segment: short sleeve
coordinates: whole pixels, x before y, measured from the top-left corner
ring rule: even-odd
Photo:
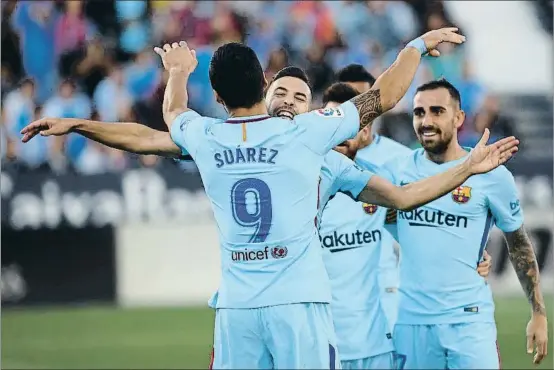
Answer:
[[[178,116],[175,119],[172,123],[170,129],[170,135],[173,141],[181,150],[183,156],[190,156],[194,157],[199,140],[194,138],[196,132],[198,131],[196,126],[201,124],[201,119],[203,117],[196,112],[191,110],[189,110],[182,113]]]
[[[396,175],[396,169],[398,161],[398,160],[394,159],[392,160],[387,162],[375,170],[376,174],[392,183],[392,184],[397,185],[398,185]],[[362,166],[363,168],[363,163]]]
[[[512,232],[520,228],[523,223],[523,212],[521,208],[519,196],[513,175],[504,167],[500,167],[497,172],[490,174],[494,175],[493,182],[487,186],[487,197],[489,208],[494,218],[497,227],[504,232]]]
[[[314,111],[298,115],[294,119],[297,124],[305,129],[301,140],[314,152],[323,155],[330,151],[334,147],[348,139],[352,138],[359,132],[359,114],[357,109],[352,102],[348,101],[335,108],[318,109]]]
[[[352,161],[339,153],[340,161],[339,174],[336,180],[337,184],[336,188],[341,192],[355,199],[356,199],[362,190],[364,189],[368,182],[375,173],[364,170],[357,165]]]

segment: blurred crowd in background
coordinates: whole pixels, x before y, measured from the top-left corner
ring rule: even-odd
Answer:
[[[193,164],[159,159],[153,156],[134,156],[104,147],[74,134],[64,137],[37,137],[27,144],[21,144],[19,131],[30,122],[41,117],[68,117],[117,122],[138,122],[159,130],[167,130],[162,117],[162,101],[167,77],[152,47],[185,39],[196,51],[199,63],[188,84],[189,105],[203,115],[223,118],[226,112],[214,99],[208,76],[209,61],[215,49],[225,42],[245,42],[256,51],[269,80],[278,70],[290,64],[306,68],[313,88],[316,108],[323,91],[334,82],[336,71],[352,62],[363,65],[376,77],[392,63],[400,49],[413,38],[431,29],[455,25],[440,1],[126,1],[73,1],[2,1],[2,54],[1,58],[2,96],[2,165],[22,171],[38,170],[92,174],[116,171],[135,166],[182,166],[190,171],[195,169]],[[464,145],[472,146],[486,127],[490,127],[494,137],[516,134],[513,122],[500,113],[498,99],[473,77],[472,66],[463,47],[444,47],[441,58],[425,60],[407,95],[393,111],[382,118],[379,127],[383,134],[396,137],[414,148],[413,136],[391,132],[395,120],[411,121],[411,101],[416,87],[427,80],[444,77],[460,90],[467,119],[460,136]],[[552,2],[538,2],[548,8]],[[544,16],[549,9],[537,12]]]

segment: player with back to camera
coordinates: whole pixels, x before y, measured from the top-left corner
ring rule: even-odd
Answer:
[[[393,358],[391,348],[392,344],[390,338],[383,340],[390,331],[386,324],[382,325],[384,318],[381,310],[373,309],[380,305],[376,271],[379,245],[363,249],[369,255],[352,262],[360,266],[355,271],[362,270],[366,272],[344,282],[341,275],[348,276],[351,266],[335,266],[332,259],[326,258],[326,269],[330,275],[333,297],[332,303],[333,319],[338,336],[338,344],[342,367],[347,368],[392,368]],[[269,114],[273,116],[281,115],[286,118],[310,111],[311,92],[305,72],[296,67],[287,67],[277,73],[269,86],[266,99]],[[338,192],[345,192],[351,197],[355,197],[365,185],[370,192],[375,181],[368,181],[369,175],[355,166],[353,162],[337,152],[328,152],[320,173],[320,190],[321,206]],[[337,215],[330,215],[327,207],[322,217],[321,229],[328,229],[328,219],[335,217],[340,220],[350,222],[350,218],[341,209]],[[149,146],[151,134],[136,137],[137,148]],[[487,275],[491,263],[484,263],[479,266],[483,276]],[[404,197],[410,200],[414,200],[410,192],[418,188],[404,188]],[[366,222],[378,222],[376,217],[369,219],[365,213],[360,218]],[[339,321],[341,317],[348,317],[352,315],[355,320]],[[348,100],[337,94],[332,94],[335,100]],[[367,331],[360,332],[359,327],[368,327]],[[364,316],[363,320],[358,321],[361,312]],[[383,222],[381,218],[379,228],[383,229]],[[112,139],[112,144],[117,141],[118,136]],[[339,268],[341,274],[332,273]],[[355,321],[358,326],[348,325]],[[351,297],[358,297],[354,303]],[[362,308],[356,302],[363,302]],[[334,199],[328,203],[334,205]],[[385,230],[379,230],[384,236]],[[136,148],[125,148],[132,151]],[[362,203],[354,203],[360,207]],[[338,253],[332,255],[338,258]],[[346,85],[346,89],[353,90]],[[337,198],[343,194],[336,194]]]
[[[240,125],[224,124],[219,120],[203,118],[187,108],[185,87],[188,76],[195,66],[194,54],[184,45],[166,45],[162,54],[164,66],[170,73],[164,104],[165,121],[171,123],[171,135],[180,146],[193,156],[200,170],[206,191],[212,202],[220,231],[223,276],[216,302],[215,355],[214,366],[218,368],[271,367],[334,367],[338,365],[333,327],[329,310],[330,291],[319,248],[313,248],[319,244],[313,219],[317,211],[317,180],[325,152],[358,132],[358,114],[364,126],[399,100],[414,73],[425,43],[431,51],[441,41],[464,41],[449,30],[440,30],[428,33],[419,48],[409,47],[399,55],[397,62],[384,75],[380,87],[334,110],[314,112],[296,117],[293,121],[269,118],[263,114],[265,107],[258,102],[258,90],[264,87],[263,74],[253,51],[244,45],[228,44],[218,49],[211,62],[210,77],[218,99],[227,106],[231,114],[230,124],[239,120]],[[512,138],[497,147],[485,147],[480,155],[451,174],[461,182],[470,174],[489,169],[506,160],[516,148],[517,141]],[[61,122],[45,119],[24,130],[26,140],[42,129],[44,135],[63,133],[55,123]],[[110,130],[100,133],[89,125],[87,134],[105,143]],[[274,199],[285,200],[278,204],[283,210],[273,211]],[[241,85],[241,98],[231,87]],[[230,222],[224,222],[228,214],[233,216]],[[428,185],[419,195],[430,192]],[[300,157],[307,163],[297,163]],[[395,84],[403,87],[395,90]],[[315,342],[315,346],[303,347]]]
[[[492,293],[485,281],[474,273],[474,267],[483,255],[491,228],[494,224],[503,232],[507,242],[510,258],[531,306],[531,319],[527,327],[527,352],[532,354],[535,349],[534,363],[539,364],[546,355],[548,342],[546,310],[539,283],[539,272],[533,248],[523,224],[523,214],[513,176],[503,165],[488,173],[471,177],[451,193],[412,211],[393,211],[397,221],[386,226],[400,243],[401,252],[398,318],[393,335],[395,347],[406,369],[498,369],[500,365]],[[389,172],[388,178],[397,185],[410,183],[443,171],[465,160],[471,151],[458,144],[457,133],[465,118],[458,89],[445,80],[437,80],[419,86],[413,101],[413,124],[417,137],[423,148],[385,164],[384,169]]]

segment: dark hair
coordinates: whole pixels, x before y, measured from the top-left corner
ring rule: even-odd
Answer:
[[[213,88],[228,108],[249,108],[263,100],[264,74],[261,65],[254,51],[248,46],[238,43],[228,43],[219,47],[215,52],[210,62],[209,75],[212,88]]]
[[[450,97],[455,101],[458,102],[458,106],[461,107],[461,97],[459,91],[449,82],[445,79],[437,79],[439,80],[434,80],[421,85],[416,89],[416,93],[424,91],[434,90],[442,88],[446,89],[449,93]]]
[[[371,85],[375,84],[376,79],[360,64],[350,64],[337,72],[337,78],[338,82],[367,82]]]
[[[311,88],[310,82],[308,76],[304,70],[298,67],[292,66],[288,66],[278,71],[274,76],[271,82],[272,83],[281,78],[286,77],[290,77],[297,78],[303,81]]]
[[[322,100],[323,105],[325,105],[329,102],[335,102],[341,104],[351,99],[360,94],[359,92],[346,83],[339,82],[335,83],[325,90]]]
[[[36,86],[35,81],[32,77],[23,77],[18,83],[19,87],[22,87],[26,85],[30,85],[34,87]]]

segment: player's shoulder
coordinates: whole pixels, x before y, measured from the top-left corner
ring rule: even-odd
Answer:
[[[397,156],[405,156],[410,154],[414,151],[413,150],[406,146],[396,141],[384,136],[379,136],[379,141],[383,148],[387,150],[387,151],[391,150],[394,155]]]
[[[304,113],[298,115],[294,117],[293,121],[296,123],[301,123],[310,122],[315,119],[326,118],[331,119],[335,118],[341,119],[345,117],[348,111],[354,107],[352,103],[348,101],[336,107],[322,108],[317,109]]]
[[[406,168],[415,166],[417,161],[424,153],[422,148],[412,150],[411,148],[404,152],[394,156],[393,158],[385,162],[384,166],[391,169],[398,168]]]
[[[486,181],[497,185],[503,185],[507,183],[510,183],[514,181],[514,177],[511,171],[503,165],[502,165],[484,174],[482,174],[481,178]]]
[[[350,159],[342,154],[334,150],[330,150],[324,157],[324,163],[330,170],[335,171],[339,171],[343,170],[347,167],[354,165],[354,162]]]

